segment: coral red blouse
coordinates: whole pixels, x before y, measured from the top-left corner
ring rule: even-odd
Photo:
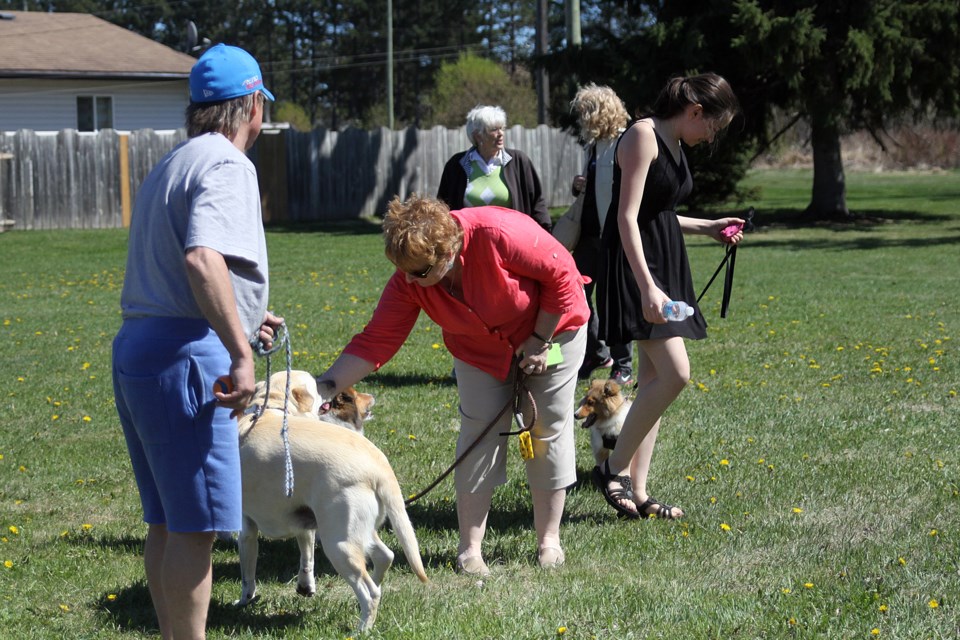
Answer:
[[[583,288],[585,280],[578,271],[570,253],[530,217],[510,209],[486,206],[450,212],[465,232],[460,257],[464,303],[455,298],[440,284],[424,287],[415,282],[407,282],[405,274],[398,269],[388,282],[371,319],[361,333],[355,335],[344,351],[381,367],[398,351],[412,330],[422,310],[441,327],[445,345],[453,355],[501,380],[507,380],[515,351],[532,333],[540,309],[562,315],[555,334],[578,329],[588,321],[589,313]]]

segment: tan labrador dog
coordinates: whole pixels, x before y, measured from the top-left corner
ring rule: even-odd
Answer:
[[[423,582],[427,581],[413,527],[405,510],[403,495],[392,468],[383,453],[361,434],[320,418],[318,412],[344,423],[361,425],[372,401],[349,389],[346,393],[353,401],[323,400],[314,379],[308,372],[292,372],[288,416],[288,438],[294,478],[293,496],[285,497],[285,451],[281,435],[286,371],[271,376],[269,398],[265,397],[265,383],[259,383],[251,407],[266,406],[259,418],[249,410],[239,419],[243,499],[243,527],[239,537],[242,592],[238,605],[246,605],[257,599],[255,578],[259,533],[269,538],[297,538],[301,556],[296,591],[305,597],[315,595],[314,542],[317,538],[331,564],[355,591],[360,609],[359,633],[370,630],[374,624],[381,596],[380,584],[395,555],[381,540],[376,531],[388,517],[413,573]],[[372,575],[367,572],[367,559],[373,563]]]

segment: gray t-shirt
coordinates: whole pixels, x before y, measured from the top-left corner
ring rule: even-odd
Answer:
[[[130,228],[128,261],[121,298],[123,318],[153,317],[204,318],[190,288],[185,265],[186,249],[205,246],[223,255],[229,270],[244,332],[253,340],[264,318],[268,301],[268,265],[256,171],[253,163],[222,134],[206,134],[184,141],[161,159],[144,181],[137,195]]]

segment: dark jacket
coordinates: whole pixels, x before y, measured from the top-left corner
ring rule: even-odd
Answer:
[[[544,200],[540,180],[529,158],[521,151],[514,149],[504,149],[506,163],[502,166],[502,175],[512,199],[512,208],[528,215],[549,232],[552,228],[552,221]],[[467,185],[467,172],[462,161],[468,152],[464,151],[456,154],[449,159],[444,168],[436,197],[443,201],[453,210],[464,209],[464,196]]]

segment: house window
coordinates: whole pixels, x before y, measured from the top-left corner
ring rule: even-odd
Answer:
[[[82,131],[95,131],[103,129],[113,128],[113,118],[112,97],[106,96],[77,96],[77,130]]]

